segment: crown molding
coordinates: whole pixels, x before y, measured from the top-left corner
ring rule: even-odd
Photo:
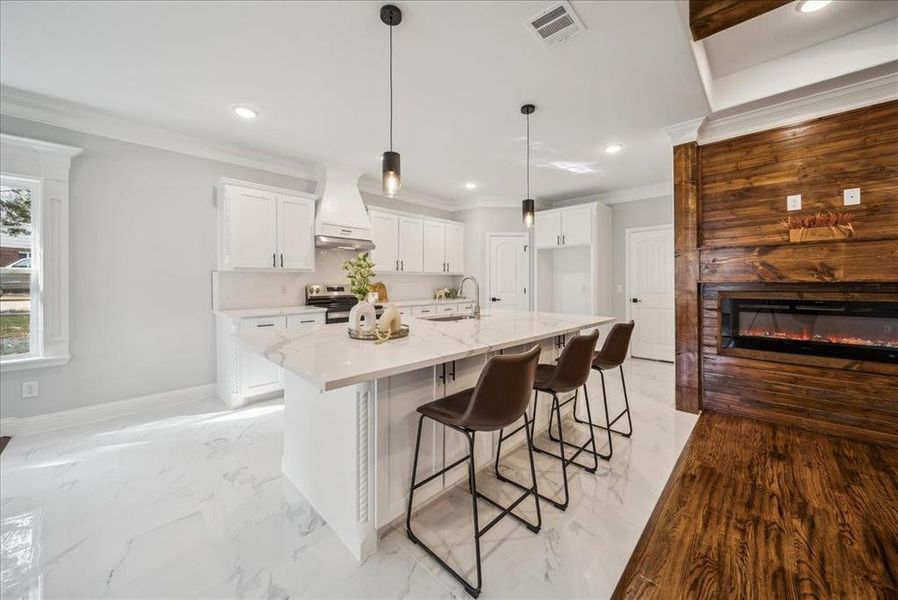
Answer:
[[[800,123],[808,120],[893,100],[898,99],[898,73],[891,73],[882,76],[832,89],[787,100],[736,114],[710,115],[701,128],[697,141],[701,144],[706,144],[743,135]]]
[[[418,205],[450,213],[457,210],[455,202],[410,189],[403,186],[397,196],[391,199],[392,200]],[[358,188],[360,192],[380,197],[384,197],[381,182],[369,176],[363,176],[358,179]]]
[[[586,196],[560,200],[553,203],[553,207],[561,207],[599,201],[604,204],[609,205],[669,196],[673,196],[673,182],[660,182],[654,184],[614,190]]]
[[[521,209],[521,200],[504,197],[494,196],[477,196],[458,202],[454,211],[457,212],[469,210],[490,208]]]
[[[661,130],[669,139],[673,147],[685,143],[695,142],[698,138],[700,129],[705,121],[705,116],[676,124]]]
[[[309,180],[316,181],[321,177],[321,166],[314,164],[304,163],[294,158],[252,150],[238,145],[212,141],[195,136],[179,133],[154,125],[139,122],[80,104],[0,85],[0,114],[7,116],[156,148]]]

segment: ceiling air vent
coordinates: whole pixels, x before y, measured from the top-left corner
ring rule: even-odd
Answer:
[[[568,2],[564,1],[553,4],[525,22],[525,27],[534,33],[541,42],[548,47],[554,46],[567,41],[580,32],[585,31],[585,27],[582,22],[577,16]]]

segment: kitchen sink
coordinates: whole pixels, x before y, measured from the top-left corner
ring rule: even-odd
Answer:
[[[458,314],[456,315],[444,315],[429,317],[424,317],[421,319],[430,321],[441,322],[446,322],[473,319],[475,318],[474,315],[466,314],[464,315]]]

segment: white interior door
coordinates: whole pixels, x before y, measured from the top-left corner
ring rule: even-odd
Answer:
[[[631,354],[635,357],[673,362],[675,349],[674,332],[674,251],[672,225],[657,228],[632,230],[627,230],[628,280],[630,316],[636,323],[632,341]]]
[[[315,209],[314,200],[287,196],[278,196],[278,234],[279,266],[286,269],[314,269],[314,221]]]
[[[491,234],[489,238],[489,307],[493,310],[529,310],[530,300],[529,263],[528,259],[529,241],[527,234]]]

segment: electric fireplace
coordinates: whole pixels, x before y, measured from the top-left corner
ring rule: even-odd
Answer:
[[[786,298],[759,293],[754,297],[728,297],[721,294],[720,309],[720,350],[739,348],[751,350],[898,364],[898,302],[873,300],[835,299],[820,300],[796,297]]]

